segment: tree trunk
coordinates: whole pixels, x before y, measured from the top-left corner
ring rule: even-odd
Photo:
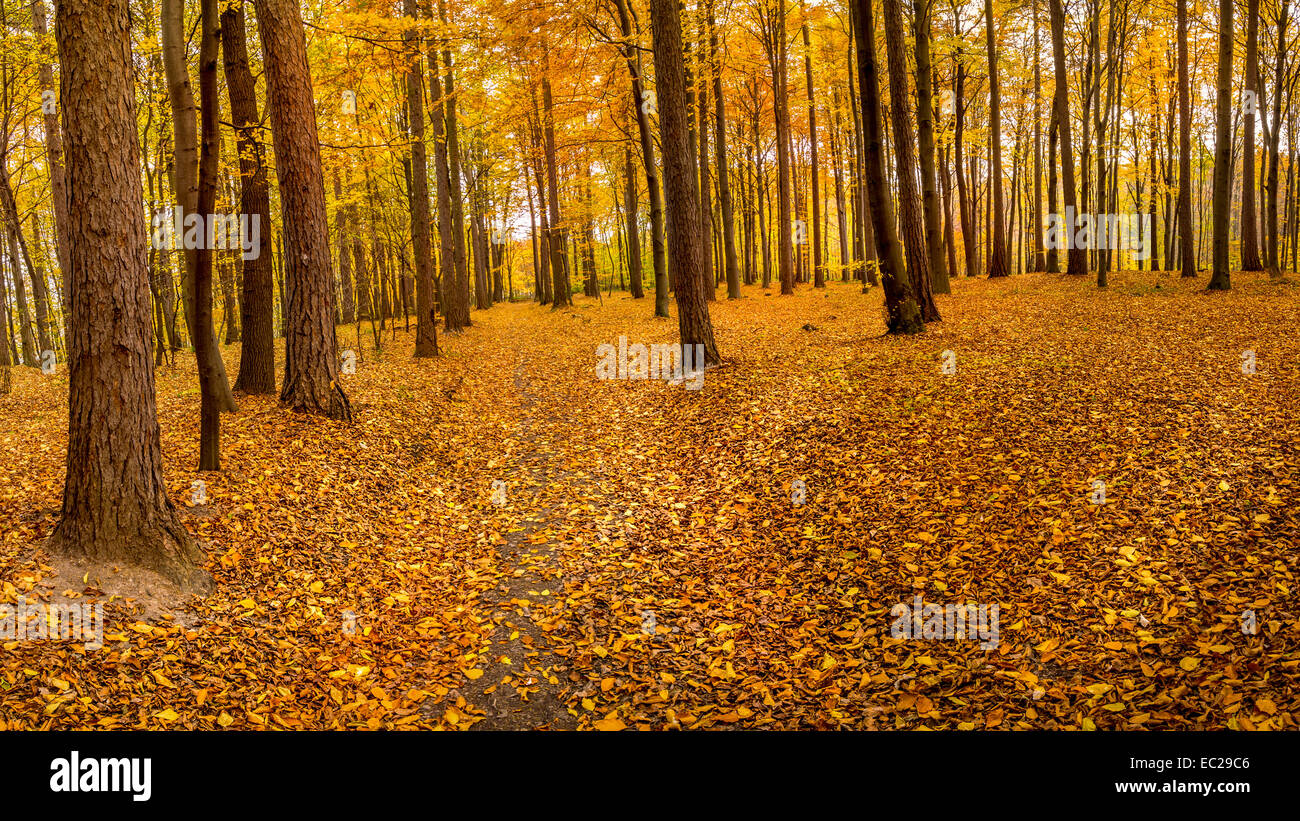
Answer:
[[[1068,107],[1068,82],[1065,64],[1064,13],[1061,0],[1049,0],[1049,14],[1053,41],[1056,89],[1054,97],[1055,118],[1060,140],[1061,166],[1061,175],[1064,203],[1067,213],[1074,213],[1076,209],[1075,167],[1071,139],[1071,126]],[[1086,249],[1076,247],[1071,237],[1067,254],[1067,274],[1079,276],[1085,275],[1087,271]]]
[[[997,54],[992,0],[985,0],[985,24],[988,59],[990,106],[990,136],[992,203],[992,244],[990,249],[988,273],[989,278],[1005,277],[1009,275],[1006,258],[1005,221],[1001,138],[1000,97]]]
[[[703,282],[697,274],[703,267],[702,231],[697,179],[690,152],[686,109],[689,92],[685,80],[681,26],[676,0],[650,0],[654,59],[657,80],[667,202],[667,236],[669,248],[669,270],[678,310],[679,334],[685,363],[688,346],[703,345],[704,361],[691,360],[696,368],[720,363]]]
[[[924,322],[940,321],[940,316],[934,300],[930,278],[930,253],[927,242],[919,192],[917,188],[917,167],[909,109],[906,46],[902,22],[901,0],[882,0],[889,76],[890,117],[894,140],[894,152],[899,208],[899,227],[902,233],[909,281]]]
[[[242,330],[240,368],[234,388],[249,394],[275,394],[273,309],[274,291],[269,236],[271,227],[268,182],[263,148],[256,135],[260,119],[257,104],[255,84],[248,59],[243,6],[240,2],[227,8],[221,15],[221,33],[224,70],[231,107],[231,117],[237,137],[240,172],[240,212],[258,223],[257,241],[243,262],[241,313]]]
[[[1230,290],[1229,255],[1229,238],[1233,157],[1231,143],[1233,39],[1234,0],[1220,0],[1216,116],[1216,140],[1213,176],[1212,225],[1212,277],[1208,287],[1211,290]]]
[[[1176,12],[1179,127],[1179,159],[1180,177],[1177,204],[1177,218],[1179,226],[1181,277],[1195,277],[1196,265],[1192,221],[1191,194],[1192,184],[1190,126],[1191,118],[1190,87],[1188,61],[1186,0],[1176,0]]]
[[[263,51],[281,205],[284,222],[284,281],[287,291],[285,374],[281,391],[281,401],[297,411],[326,415],[333,419],[351,420],[351,406],[338,381],[337,349],[333,323],[333,289],[324,188],[310,74],[306,55],[304,31],[298,5],[290,0],[259,0],[257,7],[259,31]]]
[[[185,51],[184,0],[161,0],[161,50],[168,87],[174,127],[174,187],[177,204],[186,216],[198,213],[198,146],[197,111],[194,101]],[[197,357],[200,347],[197,342],[195,308],[195,278],[197,265],[197,249],[185,249],[184,254],[186,268],[182,280],[182,296],[187,324]],[[207,365],[216,371],[216,387],[221,411],[235,413],[236,409],[220,351],[214,338],[209,346],[204,347]]]
[[[856,0],[854,26],[857,45],[857,69],[863,116],[865,177],[878,261],[884,290],[888,332],[892,334],[912,334],[924,331],[924,323],[903,263],[903,252],[895,232],[892,204],[886,187],[882,143],[878,72],[876,67],[874,23],[871,0]]]
[[[932,89],[933,74],[930,53],[931,26],[930,19],[931,0],[913,0],[916,62],[918,144],[922,185],[922,198],[930,272],[934,290],[945,294],[951,292],[948,269],[945,258],[939,194],[936,182],[934,124]]]
[[[1256,108],[1264,103],[1259,92],[1258,71],[1258,42],[1259,0],[1247,0],[1247,38],[1246,42],[1244,100],[1243,172],[1240,219],[1242,270],[1251,271],[1262,270],[1259,247],[1255,184],[1256,178]]]
[[[61,517],[48,543],[50,551],[92,561],[125,563],[158,572],[190,592],[209,591],[212,583],[199,567],[205,557],[181,524],[164,485],[153,370],[150,360],[150,315],[146,241],[127,3],[122,0],[61,0],[56,8],[68,193],[69,400],[67,469]]]
[[[420,18],[416,0],[404,0],[404,13],[412,23],[402,34],[406,61],[407,121],[411,146],[410,222],[414,256],[416,314],[416,337],[414,355],[417,359],[438,356],[437,325],[433,294],[432,255],[423,98],[424,83],[419,36],[415,23]],[[358,240],[354,253],[362,265],[364,260]],[[436,69],[432,76],[433,86],[438,84]]]

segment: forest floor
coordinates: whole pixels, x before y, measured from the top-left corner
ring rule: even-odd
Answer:
[[[649,318],[652,302],[613,295],[557,312],[520,302],[473,313],[474,328],[441,340],[441,359],[413,361],[411,334],[385,334],[380,352],[365,327],[356,374],[342,378],[357,417],[350,426],[282,412],[274,397],[239,397],[240,413],[223,417],[223,472],[197,474],[198,389],[192,356],[160,369],[157,388],[166,477],[185,524],[207,550],[216,592],[157,614],[128,599],[109,602],[102,650],[67,641],[0,641],[0,728],[914,728],[1296,728],[1300,707],[1300,610],[1295,591],[1300,526],[1300,286],[1236,273],[1231,293],[1207,294],[1173,274],[1120,272],[1107,291],[1055,274],[958,281],[938,302],[945,319],[915,338],[882,338],[881,295],[839,282],[786,297],[746,287],[743,300],[710,305],[724,362],[697,392],[661,381],[598,381],[594,371],[600,343],[673,341],[677,322]],[[68,594],[107,602],[113,573],[65,587],[42,545],[58,518],[64,469],[67,375],[15,368],[13,395],[0,399],[0,601]],[[894,636],[892,607],[924,603],[997,605],[997,643]],[[207,503],[191,503],[193,481],[206,482]],[[356,347],[354,329],[340,328],[340,349]],[[225,350],[230,374],[237,373],[238,345]]]

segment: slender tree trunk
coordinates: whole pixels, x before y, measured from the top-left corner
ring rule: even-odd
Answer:
[[[985,0],[985,21],[990,90],[990,142],[992,198],[992,244],[989,256],[988,276],[992,278],[1008,276],[1005,241],[1005,223],[1001,137],[1000,96],[997,53],[992,0]]]
[[[1068,84],[1065,64],[1064,13],[1061,0],[1049,0],[1049,13],[1053,41],[1056,89],[1054,103],[1055,118],[1060,140],[1061,166],[1061,179],[1063,190],[1064,205],[1068,213],[1076,212],[1076,193],[1074,160],[1071,142],[1071,126],[1068,107]],[[1086,249],[1075,247],[1076,243],[1071,240],[1067,254],[1067,274],[1081,276],[1087,273]]]
[[[430,232],[430,218],[423,94],[424,78],[420,60],[422,51],[417,27],[419,12],[416,0],[404,0],[403,13],[410,23],[403,31],[404,54],[406,61],[407,120],[411,147],[411,192],[409,213],[414,257],[416,311],[417,315],[414,355],[417,359],[438,356],[437,323],[434,301],[432,246]],[[433,85],[438,85],[436,65],[431,80]],[[356,257],[362,257],[358,241]],[[449,295],[448,304],[454,299]],[[362,258],[358,265],[365,264]]]
[[[1240,218],[1242,271],[1262,271],[1259,248],[1255,182],[1256,178],[1256,109],[1263,104],[1258,75],[1258,42],[1259,0],[1247,0],[1247,35],[1244,70],[1245,74],[1244,97],[1243,173]]]
[[[161,0],[161,47],[175,131],[174,152],[175,196],[186,217],[198,213],[198,166],[199,162],[197,116],[186,58],[184,32],[184,0]],[[197,249],[185,249],[184,256],[186,265],[181,284],[187,326],[198,357],[200,347],[197,341],[195,309],[195,278],[197,262]],[[237,411],[220,352],[215,339],[203,348],[208,364],[216,373],[216,387],[221,412]],[[209,215],[203,214],[205,223]]]
[[[713,89],[716,125],[715,145],[716,149],[715,163],[718,180],[719,199],[724,256],[724,268],[729,300],[740,297],[740,277],[738,256],[735,240],[735,219],[727,157],[727,124],[722,78],[723,57],[720,50],[717,28],[713,15],[714,7],[712,1],[709,6],[709,22],[711,49],[714,58]]]
[[[918,145],[922,185],[922,198],[930,272],[934,290],[939,293],[950,293],[949,273],[944,251],[940,197],[936,183],[934,121],[932,94],[933,73],[930,54],[931,25],[930,20],[931,0],[913,0],[916,63]]]

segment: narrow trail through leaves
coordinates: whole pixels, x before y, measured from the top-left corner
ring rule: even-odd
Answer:
[[[938,297],[945,321],[910,339],[882,338],[880,296],[843,283],[782,298],[755,288],[711,307],[725,361],[697,392],[655,381],[597,380],[594,369],[598,344],[672,342],[677,322],[649,318],[648,300],[580,298],[566,311],[509,303],[476,313],[469,331],[446,338],[440,359],[412,360],[410,335],[386,332],[381,352],[364,333],[356,375],[344,379],[357,419],[349,426],[283,412],[273,398],[245,397],[223,423],[223,472],[196,473],[198,398],[192,357],[157,371],[166,483],[187,527],[206,548],[217,591],[157,615],[152,592],[114,572],[59,577],[43,545],[58,518],[66,444],[67,374],[15,368],[13,394],[0,399],[0,602],[88,600],[105,604],[105,646],[0,638],[0,728],[470,729],[779,728],[1295,729],[1300,706],[1300,610],[1295,603],[1300,417],[1300,306],[1294,283],[1241,274],[1230,293],[1209,295],[1171,273],[1119,272],[1106,292],[1061,275],[954,281],[954,295]],[[891,609],[920,597],[926,604],[999,606],[997,644],[894,635]],[[191,504],[193,481],[206,481],[208,501]],[[341,350],[358,345],[351,329],[339,328]]]

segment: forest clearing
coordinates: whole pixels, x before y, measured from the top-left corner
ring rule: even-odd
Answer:
[[[612,338],[671,339],[676,327],[625,296],[584,298],[560,313],[523,303],[500,305],[431,361],[412,360],[413,334],[363,335],[355,376],[342,377],[355,414],[351,426],[280,413],[273,398],[247,398],[228,424],[223,471],[198,473],[193,356],[157,370],[167,490],[208,557],[216,592],[166,617],[143,618],[145,604],[119,599],[107,605],[103,650],[36,641],[5,648],[0,709],[9,728],[707,728],[1295,728],[1297,646],[1294,607],[1298,427],[1296,284],[1239,276],[1231,293],[1210,297],[1173,274],[1123,271],[1104,293],[1064,274],[955,281],[942,326],[916,337],[885,337],[880,292],[844,282],[782,298],[755,286],[712,310],[720,346],[735,353],[695,391],[658,381],[598,381],[594,349]],[[52,582],[51,558],[38,547],[57,522],[67,378],[23,371],[0,408],[5,590],[30,596],[112,589],[115,574]],[[928,602],[998,602],[1001,640],[991,652],[974,642],[892,638],[890,607],[920,595]],[[1260,613],[1258,634],[1243,634],[1242,611]],[[191,503],[196,479],[206,481],[207,504]],[[1243,374],[1242,352],[1255,352],[1257,372]],[[1093,504],[1094,480],[1105,481],[1105,504]],[[945,374],[943,351],[955,352],[956,373]],[[807,487],[802,505],[791,498],[796,480]]]

